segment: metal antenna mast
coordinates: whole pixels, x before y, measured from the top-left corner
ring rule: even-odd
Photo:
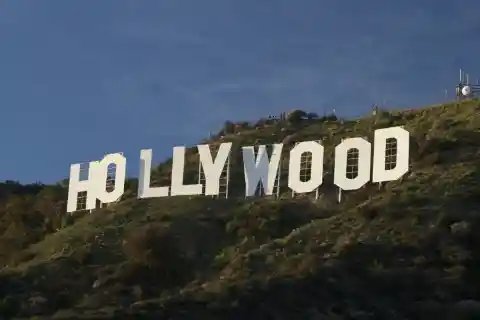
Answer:
[[[478,77],[476,83],[477,84],[470,84],[469,79],[469,74],[465,73],[464,74],[464,70],[460,69],[459,76],[459,82],[457,86],[456,87],[456,96],[457,100],[461,100],[468,99],[476,97],[480,94],[480,85]]]

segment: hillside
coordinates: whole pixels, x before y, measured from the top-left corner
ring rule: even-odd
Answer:
[[[243,173],[239,154],[233,155],[229,199],[214,199],[207,197],[173,197],[139,201],[135,197],[135,180],[129,181],[126,193],[121,202],[89,214],[81,213],[71,217],[65,214],[66,189],[64,184],[23,186],[8,182],[0,185],[0,311],[5,318],[54,319],[150,318],[159,319],[464,319],[475,313],[480,317],[480,215],[480,101],[473,100],[407,111],[385,112],[352,121],[329,119],[304,120],[295,125],[284,123],[259,123],[256,128],[243,124],[239,135],[227,129],[208,143],[232,141],[236,151],[243,145],[278,143],[288,137],[286,144],[292,146],[297,141],[324,139],[326,168],[332,168],[333,148],[343,138],[362,136],[372,137],[374,129],[402,124],[411,134],[411,171],[401,180],[380,186],[371,184],[358,191],[346,192],[340,205],[333,198],[333,183],[326,180],[317,201],[305,196],[292,198],[286,186],[282,185],[282,199],[264,198],[244,199]],[[170,161],[153,169],[153,180],[159,184],[169,183]],[[198,164],[192,148],[187,160],[187,182],[196,179]]]

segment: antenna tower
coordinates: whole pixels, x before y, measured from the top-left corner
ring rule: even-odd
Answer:
[[[463,100],[473,98],[479,96],[480,92],[480,83],[478,77],[475,84],[470,83],[469,76],[469,75],[465,73],[462,69],[460,69],[459,80],[459,82],[456,87],[456,96],[457,100]]]

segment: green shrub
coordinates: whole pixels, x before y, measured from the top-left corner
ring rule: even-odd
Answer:
[[[299,123],[303,118],[307,117],[307,113],[305,111],[299,110],[292,110],[287,114],[286,119],[290,124],[294,125]]]
[[[149,225],[135,230],[128,235],[124,242],[124,252],[128,260],[133,263],[157,268],[159,267],[166,268],[170,265],[175,263],[181,256],[176,239],[168,229],[159,225]]]

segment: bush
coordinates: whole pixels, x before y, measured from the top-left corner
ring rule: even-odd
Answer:
[[[227,121],[224,123],[223,132],[226,136],[227,134],[231,134],[235,133],[235,124],[229,121]]]
[[[337,116],[333,113],[329,113],[331,114],[328,114],[320,118],[321,121],[336,121],[338,120]]]
[[[136,230],[128,235],[124,242],[124,252],[128,260],[133,263],[157,268],[167,268],[172,265],[175,265],[176,263],[181,257],[180,251],[177,245],[176,239],[168,229],[158,225],[150,225]]]
[[[307,118],[310,120],[317,119],[319,118],[318,114],[313,112],[311,112],[307,114]]]
[[[293,110],[287,114],[286,119],[290,124],[298,124],[302,119],[307,117],[307,113],[305,111],[299,110]]]
[[[160,291],[180,285],[191,279],[193,267],[184,257],[176,238],[169,229],[157,224],[153,224],[136,230],[129,234],[124,242],[124,252],[127,258],[127,263],[122,265],[118,270],[116,277],[121,283],[131,285],[135,284],[140,286],[144,294],[147,296],[158,294]]]

